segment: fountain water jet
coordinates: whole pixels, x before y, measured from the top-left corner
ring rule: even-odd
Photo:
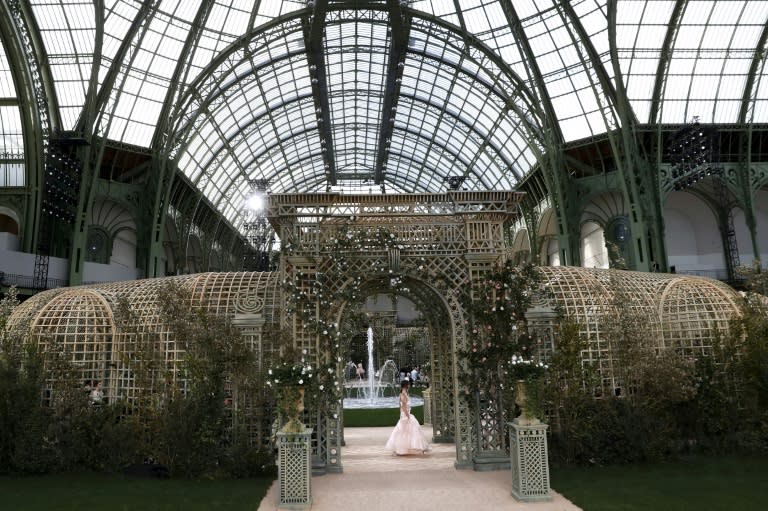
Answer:
[[[363,391],[363,397],[354,398],[350,397],[344,397],[344,408],[399,408],[399,373],[397,366],[393,360],[387,360],[378,372],[374,370],[373,340],[373,330],[370,326],[367,331],[367,342],[368,356],[367,377]],[[422,398],[414,396],[410,398],[413,406],[420,406],[423,402]],[[395,395],[388,397],[383,396],[384,388],[392,388]],[[345,383],[345,388],[361,390],[361,386],[350,383],[348,387]]]
[[[367,371],[368,381],[368,390],[367,397],[370,405],[372,405],[375,399],[379,397],[376,393],[374,382],[375,375],[373,369],[374,365],[373,352],[373,331],[371,326],[369,326],[367,332],[368,363]]]

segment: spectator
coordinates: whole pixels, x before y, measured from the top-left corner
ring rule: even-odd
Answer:
[[[91,404],[97,405],[102,403],[103,399],[103,394],[102,385],[100,381],[96,381],[91,391],[89,396]]]

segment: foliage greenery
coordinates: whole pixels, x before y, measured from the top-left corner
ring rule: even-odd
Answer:
[[[344,424],[345,428],[352,427],[392,427],[399,419],[399,408],[384,408],[380,409],[344,409]],[[416,417],[420,424],[424,423],[423,410],[424,406],[416,406],[411,409],[412,414]]]
[[[517,380],[525,380],[531,384],[531,390],[536,386],[535,382],[544,376],[546,366],[538,360],[534,360],[533,339],[526,327],[525,313],[536,299],[546,292],[542,274],[533,264],[517,266],[508,261],[483,277],[478,286],[466,292],[462,297],[462,302],[468,317],[467,326],[468,348],[459,353],[466,362],[465,374],[460,378],[464,383],[464,393],[467,397],[488,395],[492,397],[499,391],[507,395],[506,401],[510,417],[514,417],[512,393]],[[528,401],[534,406],[537,393],[533,392]]]
[[[123,297],[118,297],[115,313],[116,324],[128,338],[128,349],[120,355],[132,374],[139,393],[129,401],[120,399],[98,406],[91,405],[71,361],[71,354],[50,349],[44,354],[26,340],[24,327],[15,330],[1,329],[0,374],[0,471],[7,473],[49,473],[78,470],[119,471],[129,465],[151,460],[167,467],[174,477],[245,477],[273,471],[273,455],[251,441],[250,429],[257,427],[262,413],[269,413],[268,400],[256,371],[254,356],[236,329],[225,319],[200,308],[191,308],[189,292],[172,284],[159,292],[162,321],[170,327],[170,339],[161,338],[160,333],[140,331],[140,322]],[[175,368],[167,363],[159,346],[168,339],[178,343],[185,353],[184,360]],[[1,303],[0,319],[4,324],[16,301],[10,293]],[[244,405],[236,414],[230,403],[234,393]]]
[[[189,511],[205,511],[213,509],[242,510],[254,510],[264,497],[273,481],[273,477],[257,477],[239,480],[178,479],[160,480],[134,478],[130,479],[117,475],[86,472],[29,477],[0,477],[0,492],[3,496],[3,509],[33,511],[66,511],[118,509],[124,511],[174,510],[182,509]]]
[[[598,359],[594,364],[583,364],[581,353],[587,342],[579,333],[579,325],[567,318],[561,320],[556,333],[557,350],[553,354],[542,391],[544,418],[551,425],[550,452],[552,465],[575,464],[604,465],[608,464],[661,461],[694,453],[768,452],[768,387],[766,377],[768,362],[768,309],[763,298],[744,294],[740,316],[733,318],[728,332],[715,332],[715,340],[711,353],[695,353],[684,348],[686,342],[658,350],[657,356],[649,356],[651,342],[644,327],[644,319],[625,306],[621,296],[617,297],[616,314],[607,318],[601,330],[611,339],[614,377],[621,385],[616,391],[600,372]]]
[[[284,343],[279,357],[271,363],[266,375],[266,385],[273,391],[276,401],[278,422],[292,431],[299,431],[303,429],[300,416],[306,404],[310,408],[322,404],[320,397],[330,388],[336,387],[334,368],[330,364],[323,367],[314,366],[306,360],[306,349],[300,352],[288,343]],[[278,336],[283,339],[289,337],[281,330],[276,328],[272,331],[279,331]],[[330,393],[335,394],[335,390]]]

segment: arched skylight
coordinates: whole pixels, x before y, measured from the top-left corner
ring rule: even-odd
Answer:
[[[179,170],[237,226],[251,179],[269,179],[272,192],[303,192],[328,190],[410,192],[443,190],[449,177],[461,177],[467,189],[513,188],[533,169],[548,146],[599,136],[625,122],[681,124],[697,117],[703,123],[768,123],[768,90],[765,77],[767,2],[760,0],[618,0],[427,0],[355,2],[317,0],[310,5],[305,0],[162,0],[156,3],[127,0],[106,0],[102,14],[90,3],[55,0],[30,0],[51,69],[63,129],[75,129],[81,122],[91,79],[106,88],[99,97],[95,134],[173,156]]]

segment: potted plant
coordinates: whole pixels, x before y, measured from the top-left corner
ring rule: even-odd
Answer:
[[[267,370],[267,385],[274,390],[277,404],[278,418],[283,427],[281,429],[286,432],[300,432],[304,430],[304,425],[299,417],[304,410],[304,397],[308,388],[314,385],[317,380],[315,369],[302,358],[295,362],[284,360]]]

